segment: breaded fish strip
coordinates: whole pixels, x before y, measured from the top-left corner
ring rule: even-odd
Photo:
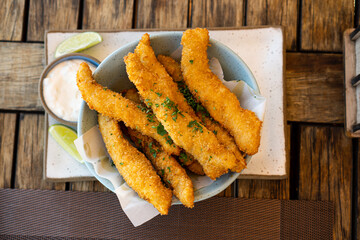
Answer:
[[[163,89],[164,94],[172,100],[179,108],[182,112],[186,112],[190,114],[194,119],[198,120],[193,110],[187,102],[183,95],[179,92],[177,88],[177,84],[175,83],[162,64],[158,61],[150,44],[150,38],[147,33],[142,36],[140,41],[135,50],[135,54],[139,56],[141,63],[149,70],[155,74],[159,78],[157,82],[159,88]]]
[[[134,83],[138,90],[141,97],[151,103],[151,107],[156,116],[167,131],[175,143],[193,156],[202,166],[206,175],[212,179],[216,179],[229,170],[234,168],[236,164],[236,159],[234,155],[220,144],[214,134],[208,130],[203,125],[192,118],[188,113],[179,111],[178,107],[174,103],[169,97],[162,93],[163,88],[160,85],[161,78],[142,64],[139,58],[136,54],[130,53],[124,58],[126,65],[126,69],[130,80]]]
[[[184,165],[191,171],[199,175],[204,175],[204,172],[199,162],[196,160],[190,155],[182,151],[181,153],[180,151],[179,160],[181,161],[182,165]],[[134,88],[124,91],[125,95],[126,98],[138,104],[142,104],[142,106],[146,107],[142,102],[139,95],[137,90]]]
[[[164,151],[158,144],[158,143],[149,137],[143,135],[139,132],[128,128],[128,132],[132,141],[139,147],[143,150],[146,156],[152,163],[155,168],[166,184],[172,189],[175,196],[187,207],[192,208],[194,205],[194,191],[192,182],[190,178],[186,172],[174,158]]]
[[[246,167],[246,162],[242,154],[238,148],[233,137],[229,133],[229,132],[216,122],[211,119],[206,111],[197,100],[198,99],[194,98],[188,89],[183,80],[180,64],[170,57],[162,55],[158,55],[158,59],[160,63],[164,66],[166,70],[173,79],[177,84],[180,91],[186,99],[187,103],[191,106],[194,113],[210,131],[214,132],[219,142],[229,150],[233,152],[237,160],[237,169],[234,169],[234,171],[240,171]]]
[[[90,109],[93,109],[100,113],[120,121],[124,121],[125,125],[133,129],[136,129],[143,134],[151,137],[160,143],[164,150],[171,154],[179,155],[180,149],[169,141],[169,136],[166,134],[160,135],[157,131],[157,127],[159,123],[155,116],[142,111],[135,103],[121,96],[122,95],[103,87],[94,80],[92,76],[92,73],[89,67],[86,63],[81,63],[80,67],[77,73],[77,85],[82,95],[82,97],[87,103]]]
[[[260,142],[260,132],[262,123],[253,112],[242,108],[237,98],[228,88],[224,86],[220,80],[209,68],[207,53],[207,48],[209,44],[209,35],[207,29],[198,29],[187,30],[183,34],[181,43],[183,46],[181,64],[181,68],[185,82],[194,96],[201,101],[203,105],[208,111],[212,117],[227,129],[233,135],[240,150],[245,152],[250,155],[257,153]]]
[[[124,137],[117,121],[100,114],[98,116],[99,128],[108,151],[116,167],[126,182],[133,190],[137,192],[139,196],[154,205],[155,208],[163,215],[167,215],[172,201],[172,191],[164,186],[160,178],[152,166],[149,160],[140,152],[129,143]]]

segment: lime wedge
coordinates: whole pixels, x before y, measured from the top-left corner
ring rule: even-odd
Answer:
[[[65,40],[59,44],[56,50],[55,55],[56,58],[62,55],[70,53],[77,52],[84,50],[93,46],[103,41],[101,35],[95,32],[85,32],[73,36]]]
[[[53,125],[49,127],[49,133],[63,149],[70,154],[70,155],[81,163],[83,163],[83,161],[76,148],[74,142],[77,138],[77,133],[72,129],[63,125],[57,124]]]

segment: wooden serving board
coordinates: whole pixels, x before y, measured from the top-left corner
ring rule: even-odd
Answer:
[[[289,140],[287,132],[285,129],[284,100],[284,91],[285,87],[284,74],[285,70],[284,43],[284,37],[281,27],[273,26],[268,27],[227,29],[210,29],[210,37],[215,39],[226,45],[242,58],[252,72],[260,88],[260,92],[267,100],[266,109],[259,152],[253,156],[250,162],[239,178],[260,179],[282,179],[287,177],[289,163],[288,159],[289,145]],[[165,30],[152,30],[103,31],[95,30],[103,36],[103,42],[82,52],[96,58],[101,61],[118,48],[132,41],[138,41],[145,32],[149,32],[151,36]],[[59,176],[58,171],[54,167],[55,158],[58,163],[61,158],[69,158],[64,151],[49,144],[50,138],[46,130],[45,143],[45,171],[44,178],[51,180],[56,180],[77,181],[91,178],[91,174],[81,176],[75,171],[66,171],[63,177]],[[60,42],[69,37],[83,31],[50,31],[46,33],[46,62],[49,63],[54,59],[54,55],[56,48]],[[84,171],[87,170],[85,166],[79,166],[75,159],[71,165],[68,160],[65,169],[73,169],[73,167],[84,167]],[[47,126],[53,121],[47,116]],[[53,176],[56,171],[58,176]],[[175,31],[182,31],[182,29]]]
[[[350,35],[355,29],[347,29],[344,33],[343,37],[344,41],[343,40],[344,62],[345,74],[344,78],[345,92],[345,132],[346,136],[356,138],[360,138],[360,131],[353,131],[353,127],[356,123],[357,115],[357,103],[356,88],[352,85],[351,81],[359,72],[356,71],[357,58],[359,58],[356,53],[356,44],[353,40]]]

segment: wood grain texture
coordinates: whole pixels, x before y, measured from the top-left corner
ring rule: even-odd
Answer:
[[[222,197],[233,197],[235,196],[234,187],[234,183],[232,184],[225,189],[225,190],[215,196]]]
[[[342,55],[338,54],[314,54],[292,53],[288,53],[286,57],[286,74],[287,120],[292,121],[327,123],[344,123],[344,106],[345,106],[343,94],[344,88],[344,76],[343,70]]]
[[[300,166],[299,177],[299,200],[324,200],[334,202],[335,210],[334,239],[351,239],[351,216],[352,182],[352,141],[344,135],[344,129],[340,127],[329,127],[301,126]]]
[[[71,182],[70,185],[70,189],[68,190],[75,191],[85,191],[104,192],[110,192],[110,190],[109,190],[98,181],[83,181],[79,182]]]
[[[78,23],[79,8],[80,4],[79,0],[64,0],[60,1],[52,0],[31,0],[29,7],[29,15],[27,35],[27,41],[44,41],[44,34],[45,30],[73,30],[77,29]]]
[[[283,26],[284,33],[286,41],[286,50],[296,50],[297,27],[298,17],[298,1],[296,0],[256,0],[252,0],[247,2],[247,14],[246,12],[247,24],[248,26],[269,25],[279,25]]]
[[[16,114],[6,113],[0,113],[0,188],[11,188],[11,181],[13,161],[13,156],[15,136],[16,122]]]
[[[139,0],[136,13],[136,28],[184,28],[187,26],[188,10],[188,0]]]
[[[354,19],[354,0],[338,0],[326,1],[326,5],[322,0],[302,0],[301,37],[301,50],[326,51],[333,51],[342,52],[342,35],[345,29],[353,27]]]
[[[132,26],[133,15],[134,5],[134,1],[122,0],[123,1],[113,0],[104,0],[100,1],[96,0],[84,0],[84,7],[83,20],[82,29],[99,29],[103,30],[108,29],[114,30],[119,29],[130,29]]]
[[[15,188],[26,189],[46,189],[65,190],[65,183],[54,183],[43,181],[43,162],[44,140],[44,115],[40,114],[20,114],[19,134],[17,148],[17,152],[15,184]]]
[[[190,26],[193,27],[238,27],[243,26],[244,20],[244,0],[238,0],[235,1],[231,0],[217,0],[212,1],[202,0],[193,0],[191,7],[191,21]]]
[[[238,179],[238,198],[246,198],[269,199],[289,199],[289,179],[281,180],[256,180],[242,179]]]
[[[25,0],[0,0],[0,40],[15,41],[22,41],[22,33],[24,17]]]
[[[38,98],[38,86],[40,75],[44,68],[43,58],[44,48],[44,44],[30,43],[0,42],[0,56],[7,56],[5,57],[0,57],[0,109],[23,110],[27,111],[30,110],[42,110],[41,104]]]

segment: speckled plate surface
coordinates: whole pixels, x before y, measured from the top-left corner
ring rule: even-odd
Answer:
[[[139,41],[135,41],[122,47],[110,54],[99,66],[96,70],[93,75],[96,81],[106,87],[117,92],[134,87],[127,77],[125,65],[123,59],[129,52],[133,52]],[[210,39],[211,46],[208,49],[208,58],[215,57],[221,62],[224,74],[224,79],[240,79],[244,81],[255,90],[259,91],[255,78],[247,66],[240,57],[227,47],[217,41]],[[180,45],[182,33],[178,32],[168,32],[164,33],[158,33],[150,34],[151,39],[151,43],[156,55],[160,54],[169,55],[175,51]],[[195,201],[200,201],[211,197],[219,193],[225,189],[238,177],[240,173],[234,173],[230,172],[222,176],[210,185],[195,191]],[[97,124],[97,115],[96,111],[90,110],[85,102],[83,102],[80,112],[78,123],[78,134],[82,135]],[[84,162],[92,174],[105,186],[112,191],[114,190],[113,186],[108,180],[96,175],[92,165],[90,163]],[[251,157],[247,156],[246,160],[249,161]]]

